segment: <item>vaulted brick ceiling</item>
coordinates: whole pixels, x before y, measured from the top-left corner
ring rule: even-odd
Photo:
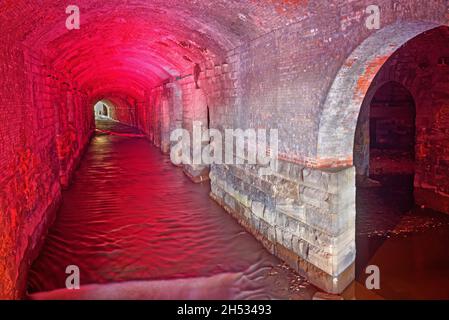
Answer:
[[[287,1],[273,0],[269,1],[203,0],[196,1],[150,0],[78,0],[71,3],[80,7],[81,17],[81,29],[69,31],[65,27],[67,1],[51,0],[30,1],[26,0],[5,0],[0,5],[2,40],[22,43],[37,53],[42,53],[56,69],[70,76],[81,89],[89,92],[91,97],[128,97],[141,98],[144,90],[152,87],[171,77],[175,77],[191,69],[194,63],[222,63],[225,52],[244,42],[300,18],[297,13],[303,4],[301,0]],[[287,14],[296,11],[295,15]]]

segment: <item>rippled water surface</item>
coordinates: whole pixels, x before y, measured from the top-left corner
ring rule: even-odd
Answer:
[[[34,264],[29,275],[29,292],[45,292],[65,287],[65,268],[69,265],[76,265],[80,268],[82,290],[69,292],[57,291],[34,296],[44,298],[180,298],[197,299],[274,298],[293,299],[310,298],[316,289],[286,267],[268,252],[231,217],[208,196],[208,184],[194,184],[156,148],[130,128],[121,124],[101,121],[97,125],[101,130],[93,139],[70,188],[63,195],[63,203],[56,220],[50,231],[40,256]],[[108,284],[100,286],[92,284]]]
[[[208,183],[194,184],[156,148],[131,128],[114,122],[102,121],[97,124],[99,129],[85,155],[69,189],[64,192],[62,204],[55,223],[50,230],[39,258],[35,261],[29,274],[29,288],[32,298],[46,299],[59,298],[104,299],[256,299],[310,299],[317,289],[270,254],[232,218],[208,196]],[[410,177],[394,177],[381,184],[357,189],[357,202],[356,241],[357,246],[356,281],[342,296],[349,299],[449,298],[449,216],[411,205],[413,198]],[[372,264],[379,266],[381,273],[381,290],[369,291],[364,288],[366,266]],[[66,277],[65,268],[69,265],[78,265],[81,272],[81,290],[64,291]]]
[[[358,187],[357,193],[356,246],[357,246],[356,273],[355,296],[360,299],[449,299],[449,215],[416,206],[413,201],[413,176],[402,175],[394,176],[374,176],[380,183],[369,187]],[[367,265],[377,265],[380,270],[381,289],[369,291],[364,288],[366,277],[366,269]]]

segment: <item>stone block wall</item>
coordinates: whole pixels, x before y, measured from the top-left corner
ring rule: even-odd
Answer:
[[[75,84],[65,79],[63,75],[48,77],[47,82],[43,88],[48,91],[48,99],[45,103],[51,108],[54,109],[55,117],[53,125],[55,128],[55,136],[57,155],[59,162],[59,177],[61,186],[64,188],[69,185],[72,173],[74,172],[89,141],[93,133],[94,123],[93,111],[88,101],[87,94],[79,90]]]
[[[338,73],[346,63],[357,65],[357,61],[346,60],[365,40],[382,31],[370,30],[365,26],[366,8],[373,4],[371,0],[337,1],[163,1],[81,1],[79,5],[90,21],[82,29],[63,33],[65,14],[58,2],[42,3],[18,0],[5,2],[0,11],[3,34],[0,61],[1,73],[0,181],[1,185],[0,214],[0,267],[0,297],[18,296],[19,269],[29,243],[35,245],[45,227],[38,227],[51,218],[50,209],[59,200],[61,185],[65,186],[91,133],[93,113],[84,93],[70,77],[75,76],[91,99],[98,96],[121,99],[116,105],[116,118],[125,123],[138,126],[164,153],[169,151],[168,131],[179,128],[190,130],[194,120],[204,121],[204,104],[209,108],[210,126],[222,132],[226,129],[279,129],[280,172],[268,177],[258,177],[257,168],[235,165],[211,166],[212,196],[239,219],[275,253],[307,273],[311,279],[328,291],[338,292],[348,281],[353,259],[352,235],[354,228],[352,149],[346,154],[345,147],[353,142],[352,119],[358,114],[345,103],[336,104],[330,113],[343,115],[342,125],[333,118],[320,136],[329,91]],[[417,78],[409,68],[396,74],[409,76],[398,80],[417,79],[427,89],[422,99],[433,113],[417,119],[422,127],[417,144],[417,161],[421,164],[416,172],[415,187],[433,195],[447,195],[447,151],[446,72],[438,78],[429,77],[424,69]],[[377,0],[381,13],[381,29],[396,24],[408,28],[405,22],[426,22],[438,25],[448,24],[448,0]],[[342,90],[341,95],[363,97],[373,74],[390,56],[376,56],[360,79],[345,77],[344,81],[357,81],[358,92]],[[208,167],[186,165],[184,170],[194,181],[207,180]],[[391,37],[378,37],[383,46],[391,46]],[[39,52],[47,53],[49,61],[44,61]],[[52,72],[51,64],[65,74]],[[18,47],[17,43],[29,44],[30,48]],[[333,172],[324,167],[341,167]],[[397,71],[405,65],[399,62]]]
[[[146,92],[145,95],[144,100],[138,103],[136,108],[137,118],[137,126],[143,133],[147,135],[150,141],[164,153],[168,153],[170,149],[170,134],[172,127],[176,121],[173,114],[174,99],[171,90],[164,85],[161,85]]]
[[[172,146],[177,142],[169,140],[171,133],[176,129],[186,129],[193,138],[193,123],[201,124],[201,130],[203,134],[208,127],[223,131],[227,127],[226,122],[222,121],[223,117],[233,118],[226,110],[235,98],[235,85],[232,78],[235,74],[226,63],[219,66],[209,62],[202,66],[203,70],[199,72],[197,81],[195,81],[194,75],[189,72],[193,70],[187,70],[184,75],[150,90],[145,95],[144,101],[140,102],[137,107],[138,123],[138,128],[147,135],[150,141],[164,153],[169,153]],[[194,182],[201,182],[209,179],[209,166],[191,163],[182,165],[185,174]],[[190,154],[193,160],[193,143],[190,143]],[[203,147],[209,144],[206,140]]]
[[[188,164],[184,164],[184,172],[192,181],[197,182],[208,180],[209,166],[199,163],[195,163],[194,159],[201,156],[202,149],[194,148],[193,139],[201,140],[203,135],[205,135],[209,125],[208,122],[208,102],[204,91],[195,81],[193,76],[188,76],[179,80],[182,90],[183,119],[182,124],[183,129],[188,131],[192,139],[190,145],[190,154],[191,162]],[[205,141],[200,145],[204,146],[209,143]],[[198,127],[198,130],[194,131],[194,125]]]
[[[182,99],[182,127],[191,130],[191,123],[197,117],[201,119],[201,110],[195,109],[205,101],[210,111],[210,128],[219,129],[223,135],[225,129],[279,129],[279,171],[271,176],[259,176],[257,166],[245,165],[212,165],[210,169],[211,191],[210,195],[265,245],[267,249],[287,262],[319,287],[329,292],[339,293],[354,279],[355,243],[355,169],[352,165],[352,153],[346,158],[331,163],[316,156],[322,104],[338,70],[352,51],[373,32],[365,29],[363,22],[365,2],[360,1],[358,10],[353,11],[349,4],[331,8],[332,20],[329,24],[326,15],[321,16],[323,28],[315,28],[317,21],[308,19],[259,37],[229,51],[224,62],[218,65],[202,65],[198,80],[189,71],[169,84],[178,86]],[[416,8],[405,12],[387,5],[384,14],[384,23],[394,23],[398,15],[413,16]],[[403,75],[414,75],[408,68],[385,73],[404,80]],[[203,173],[190,166],[184,166],[186,172],[194,180],[195,175],[201,177]],[[157,141],[161,135],[155,115],[151,126],[156,134],[152,139]],[[437,21],[444,12],[436,10],[427,13]],[[346,22],[345,12],[355,16]],[[405,65],[401,62],[396,62],[399,69]],[[442,2],[437,1],[436,6],[443,6]],[[197,82],[201,90],[196,87]]]
[[[244,165],[213,165],[210,175],[211,181],[211,196],[262,242],[269,251],[283,259],[292,267],[308,277],[311,282],[328,292],[339,293],[354,279],[355,241],[355,179],[353,167],[331,170],[322,170],[307,168],[297,164],[280,161],[278,172],[268,176],[259,176],[256,166]]]

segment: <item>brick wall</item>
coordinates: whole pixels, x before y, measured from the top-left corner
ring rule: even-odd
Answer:
[[[113,119],[121,122],[128,125],[133,126],[137,126],[137,102],[133,100],[129,100],[129,101],[124,100],[112,105],[114,106],[112,108]]]
[[[445,42],[449,39],[449,30],[444,27],[429,32],[409,42],[392,56],[381,69],[374,80],[362,106],[362,114],[369,114],[370,104],[375,95],[384,84],[393,81],[404,87],[413,97],[416,111],[415,136],[415,143],[414,147],[415,159],[414,169],[415,173],[415,202],[442,212],[449,212],[449,184],[446,178],[448,173],[446,154],[449,149],[448,124],[449,97],[446,92],[449,88],[449,66],[443,63],[441,58],[449,55],[449,50]],[[359,138],[355,146],[355,155],[359,171],[367,172],[366,166],[369,162],[369,152],[362,152],[360,146],[364,144],[369,146],[369,142]],[[359,121],[359,127],[364,127],[365,137],[368,133],[368,126]],[[364,117],[366,123],[370,117]],[[400,140],[395,142],[400,145]],[[401,118],[396,116],[396,120]]]
[[[317,165],[317,135],[322,109],[327,93],[339,70],[347,58],[362,42],[377,30],[367,30],[365,23],[365,8],[373,3],[369,1],[344,1],[329,3],[310,3],[316,15],[312,14],[300,21],[269,33],[232,50],[228,54],[227,61],[235,72],[238,99],[228,106],[228,113],[234,115],[231,124],[235,127],[262,127],[268,124],[279,128],[280,152],[290,159],[298,158],[304,163],[309,162]],[[442,23],[446,22],[447,3],[443,1],[434,1],[431,9],[417,1],[378,1],[381,11],[381,26],[385,27],[398,21],[407,20],[418,20],[433,21]]]
[[[0,142],[0,257],[0,298],[17,298],[24,292],[27,270],[53,217],[61,197],[61,187],[67,185],[68,177],[73,170],[92,131],[92,115],[87,108],[86,95],[79,92],[58,74],[53,71],[41,56],[26,47],[5,43],[0,51],[0,71],[2,75],[0,79]]]
[[[376,73],[395,50],[412,35],[429,29],[412,24],[411,31],[396,39],[394,35],[409,21],[425,21],[431,25],[448,24],[447,0],[379,0],[382,30],[378,32],[365,28],[366,6],[373,4],[371,0],[342,1],[165,1],[161,0],[132,2],[79,0],[87,22],[79,31],[65,32],[63,23],[66,17],[58,2],[38,3],[18,0],[5,2],[0,13],[5,45],[1,49],[1,132],[0,171],[1,190],[0,253],[7,258],[0,260],[1,297],[16,297],[20,291],[19,270],[28,247],[37,244],[45,224],[59,199],[61,184],[66,185],[92,129],[92,98],[98,96],[114,98],[117,120],[139,127],[164,153],[169,151],[168,133],[177,128],[190,129],[194,120],[204,121],[204,105],[210,109],[210,126],[222,131],[227,128],[279,129],[281,171],[267,179],[259,176],[257,168],[235,165],[211,168],[212,196],[262,240],[268,248],[298,269],[305,270],[313,281],[329,291],[339,292],[351,278],[353,257],[354,185],[352,158],[354,134],[360,105],[353,109],[351,104],[331,94],[334,83],[357,85],[356,90],[336,90],[342,95],[361,103]],[[422,85],[433,90],[422,94],[432,113],[418,120],[423,130],[417,143],[419,168],[415,185],[434,194],[447,194],[446,127],[446,75],[443,71],[439,77],[419,76]],[[208,168],[185,166],[184,170],[194,180],[205,180]],[[346,60],[364,41],[375,37],[372,46],[353,61]],[[386,35],[381,31],[397,23],[399,27]],[[43,51],[48,59],[30,53]],[[33,50],[14,44],[18,42],[30,45]],[[342,78],[336,76],[347,66]],[[322,168],[330,166],[338,167],[333,170]],[[79,84],[69,79],[75,76]]]
[[[229,51],[224,62],[220,64],[203,63],[197,82],[193,70],[189,70],[178,79],[171,82],[163,88],[176,85],[182,96],[182,127],[191,132],[191,125],[194,120],[204,121],[204,104],[210,109],[210,127],[223,131],[227,128],[279,129],[280,169],[276,174],[269,176],[260,176],[257,166],[239,165],[212,165],[209,176],[211,180],[211,196],[251,232],[262,241],[269,250],[283,259],[318,286],[330,292],[339,293],[354,279],[355,242],[355,169],[352,165],[352,149],[345,161],[323,162],[317,157],[318,135],[323,105],[330,87],[338,71],[352,51],[374,32],[364,28],[364,11],[369,2],[360,1],[349,4],[343,3],[329,6],[327,10],[320,10],[320,14],[261,36]],[[383,9],[382,22],[388,24],[402,18],[420,19],[423,14],[429,20],[444,21],[445,3],[436,0],[434,10],[418,12],[418,4],[398,1],[395,5],[385,2],[380,3]],[[161,102],[162,86],[147,98],[150,102],[149,138],[161,147]],[[204,174],[201,167],[184,166],[184,171],[195,181],[202,181]],[[389,80],[401,78],[401,72],[410,72],[410,67],[400,72],[385,72],[390,76]],[[401,68],[406,61],[398,62],[394,58],[387,63]],[[403,11],[397,8],[402,5],[409,9]],[[380,68],[388,57],[378,62]],[[352,95],[353,91],[340,94]],[[331,165],[335,169],[325,169]]]

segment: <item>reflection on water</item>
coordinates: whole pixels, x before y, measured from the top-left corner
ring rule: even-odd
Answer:
[[[311,298],[316,289],[270,254],[230,216],[208,197],[208,184],[193,184],[164,156],[144,138],[139,138],[131,128],[117,123],[103,121],[98,123],[101,131],[94,137],[70,188],[63,195],[63,202],[55,224],[50,230],[43,249],[29,274],[29,293],[36,293],[33,298],[77,298],[206,299],[271,298],[296,299]],[[81,272],[81,290],[47,292],[65,287],[65,268],[69,265],[78,265]]]
[[[356,276],[357,282],[355,292],[357,298],[414,299],[449,299],[449,215],[440,213],[424,208],[420,208],[413,205],[413,176],[385,176],[375,178],[381,181],[381,185],[367,188],[357,188],[357,217],[356,228],[357,232],[356,243],[357,247],[356,270]],[[377,265],[380,269],[381,289],[368,292],[364,287],[366,276],[365,271],[366,265]]]
[[[50,230],[43,249],[29,274],[29,290],[33,298],[132,299],[252,299],[258,298],[310,299],[317,290],[271,255],[214,202],[208,198],[208,184],[193,184],[156,149],[129,127],[114,122],[98,122],[100,129],[87,152],[69,190],[64,192],[63,203],[54,226]],[[347,298],[386,298],[449,298],[449,216],[411,206],[412,200],[411,178],[404,176],[382,181],[382,186],[357,189],[357,282],[343,294]],[[368,292],[364,287],[366,266],[372,264],[379,265],[381,273],[381,290]],[[81,271],[81,290],[64,291],[67,265],[78,265]]]

